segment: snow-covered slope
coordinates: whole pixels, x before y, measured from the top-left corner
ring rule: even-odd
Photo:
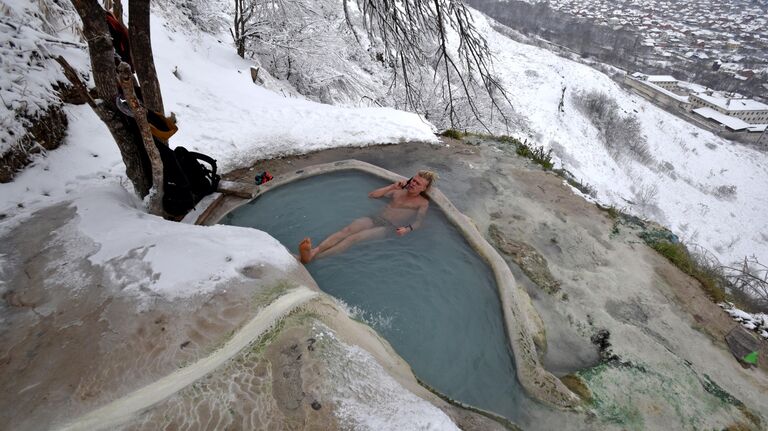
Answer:
[[[50,105],[60,103],[58,95],[53,91],[52,84],[58,81],[64,81],[64,75],[53,59],[58,55],[65,55],[75,67],[85,66],[87,59],[85,52],[76,48],[80,43],[77,38],[75,22],[79,19],[74,12],[57,4],[45,2],[34,3],[27,1],[0,2],[0,157],[26,132],[25,128],[29,126],[28,119],[41,115]]]
[[[668,226],[686,242],[702,245],[726,263],[754,254],[762,263],[768,260],[768,155],[717,137],[666,112],[640,97],[622,89],[606,75],[592,68],[560,57],[547,50],[515,42],[492,29],[485,17],[477,12],[476,18],[496,56],[495,68],[508,88],[514,108],[529,120],[530,128],[535,131],[533,143],[552,149],[560,162],[578,178],[596,188],[598,200],[656,220]],[[631,158],[614,159],[602,143],[598,131],[576,106],[574,99],[578,92],[598,91],[607,94],[618,102],[624,115],[637,114],[655,161],[646,165]],[[563,87],[566,87],[564,113],[558,110]]]
[[[665,223],[686,242],[699,243],[726,263],[754,253],[761,261],[768,261],[768,233],[766,187],[768,183],[768,158],[765,154],[728,142],[685,122],[621,88],[607,76],[587,66],[554,55],[550,51],[518,43],[493,30],[482,14],[475,13],[476,21],[496,55],[495,69],[506,85],[516,112],[527,119],[534,143],[553,149],[558,160],[578,178],[596,188],[598,200]],[[249,69],[252,64],[236,56],[227,36],[201,33],[182,16],[169,13],[152,15],[153,41],[156,61],[167,110],[177,113],[180,130],[171,142],[216,156],[224,169],[241,166],[256,159],[346,145],[364,145],[376,142],[400,142],[411,139],[434,140],[431,126],[415,115],[384,108],[350,109],[317,104],[290,95],[293,89],[288,83],[280,94],[252,84]],[[43,159],[15,182],[4,186],[2,211],[9,214],[34,201],[49,202],[58,198],[61,192],[97,172],[114,178],[124,175],[119,156],[107,133],[88,109],[71,108],[70,145]],[[655,160],[644,165],[629,157],[616,159],[606,150],[595,126],[575,107],[575,94],[592,90],[604,93],[617,101],[626,115],[637,115]],[[15,31],[5,27],[2,37],[32,46],[46,34],[34,32],[24,20]],[[9,19],[23,15],[25,6],[33,11],[40,3],[28,2],[8,9]],[[63,45],[76,66],[84,68],[84,52],[75,53],[71,45]],[[47,97],[36,79],[25,89],[42,101]],[[564,113],[558,110],[562,88],[566,87]],[[279,91],[282,83],[268,77],[268,86]],[[4,53],[4,68],[15,68]],[[58,70],[44,72],[60,80]],[[66,42],[71,38],[71,30],[67,30]],[[10,121],[6,110],[3,121]]]
[[[173,226],[145,213],[131,193],[118,193],[115,187],[131,190],[119,152],[107,129],[87,105],[65,107],[69,121],[66,142],[61,148],[39,156],[10,183],[0,185],[0,233],[25,220],[36,210],[61,202],[76,207],[81,223],[76,224],[80,235],[93,241],[101,251],[88,258],[95,264],[103,264],[134,250],[145,249],[147,254],[143,258],[161,277],[140,282],[141,289],[128,289],[133,294],[160,295],[170,298],[196,295],[210,287],[213,273],[218,281],[239,276],[225,269],[189,263],[199,259],[222,262],[225,267],[234,267],[232,262],[257,261],[280,266],[295,264],[295,260],[284,247],[264,233],[245,235],[236,227],[219,227],[215,232],[202,228]],[[284,96],[255,85],[251,80],[248,62],[237,57],[231,46],[220,42],[212,35],[189,30],[177,31],[159,15],[152,15],[152,32],[156,64],[167,110],[177,113],[179,132],[171,140],[172,145],[180,145],[208,154],[217,159],[221,170],[248,165],[259,159],[313,151],[333,147],[405,142],[411,140],[436,141],[432,126],[417,115],[388,108],[342,108]],[[15,46],[41,46],[51,35],[28,28],[30,20],[25,17],[41,13],[39,2],[25,2],[12,10],[13,27],[3,27],[3,39],[16,40]],[[51,99],[49,81],[60,79],[58,70],[49,70],[29,83],[35,102]],[[86,52],[69,46],[64,54],[76,67],[87,68]],[[27,58],[3,54],[3,65],[9,70],[17,70]],[[184,255],[185,265],[175,261],[173,250],[196,250],[199,243],[207,243],[206,249]],[[0,271],[9,261],[0,255]],[[266,250],[263,254],[255,255],[253,249]],[[235,238],[246,241],[238,247]],[[55,63],[47,62],[48,68],[56,68]]]
[[[251,81],[250,63],[238,57],[229,44],[219,42],[210,35],[200,34],[194,41],[170,30],[162,17],[153,16],[153,45],[159,77],[167,110],[177,113],[179,133],[171,139],[172,144],[187,146],[212,155],[221,161],[225,169],[249,164],[258,159],[288,154],[304,153],[332,147],[364,145],[375,143],[397,143],[409,140],[435,141],[432,125],[413,114],[388,108],[347,108],[330,106],[296,98],[288,98],[258,86]],[[174,69],[181,78],[173,74]]]
[[[161,16],[152,15],[152,31],[156,65],[167,111],[177,113],[179,131],[170,141],[172,146],[179,145],[208,154],[217,159],[221,171],[246,165],[259,159],[308,152],[333,147],[405,142],[411,140],[436,141],[432,125],[413,114],[388,108],[344,108],[321,104],[298,98],[288,98],[258,86],[251,81],[248,62],[238,57],[231,47],[204,33],[189,34],[174,31]],[[57,201],[70,191],[81,187],[86,183],[109,181],[125,181],[124,170],[118,150],[106,128],[87,106],[67,107],[70,124],[66,146],[39,158],[11,183],[0,185],[3,197],[0,203],[0,212],[8,215]]]
[[[171,223],[148,214],[131,191],[117,147],[106,128],[87,105],[65,107],[70,124],[64,146],[39,157],[10,183],[0,185],[0,236],[22,223],[29,222],[37,209],[50,208],[66,212],[74,210],[73,219],[55,233],[72,260],[85,260],[102,267],[122,289],[119,294],[150,301],[159,297],[170,301],[207,293],[227,283],[244,279],[238,268],[263,265],[289,270],[299,264],[288,250],[266,233],[232,226],[205,227]],[[224,170],[249,164],[261,158],[314,151],[331,147],[407,142],[411,140],[436,141],[432,126],[417,115],[388,108],[342,108],[284,96],[257,86],[250,80],[249,63],[236,56],[233,48],[212,36],[191,30],[177,31],[157,14],[152,16],[152,32],[156,64],[167,110],[177,113],[179,133],[171,139],[171,145],[181,145],[214,156]],[[427,402],[402,417],[405,424],[418,423],[431,428],[444,425],[449,419]],[[18,36],[31,47],[46,35],[29,29],[14,33],[8,27],[0,27],[5,41]],[[413,396],[393,381],[387,392],[403,397],[404,407],[411,407]],[[0,255],[0,273],[12,273],[10,265],[18,265],[18,255]],[[84,68],[85,52],[73,48],[67,56],[76,67]],[[351,407],[347,413],[350,420],[369,421],[372,413]],[[39,13],[40,2],[24,1],[19,15]],[[35,91],[50,97],[50,84],[41,78]],[[0,280],[0,294],[15,288]],[[3,65],[7,66],[16,60],[3,52]],[[66,277],[68,272],[61,270],[51,277]],[[2,111],[4,123],[13,112]],[[56,70],[45,76],[58,79]]]

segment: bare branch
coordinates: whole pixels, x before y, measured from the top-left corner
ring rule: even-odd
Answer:
[[[86,87],[72,66],[68,63],[64,57],[59,56],[54,59],[62,66],[65,77],[69,80],[76,92],[80,94],[81,96],[96,113],[101,119],[102,115],[99,112],[100,108],[91,96]]]
[[[134,115],[134,118],[139,128],[145,151],[149,157],[151,165],[153,185],[155,192],[150,194],[149,209],[150,213],[164,217],[162,202],[163,192],[163,166],[158,149],[154,143],[152,135],[147,119],[147,110],[139,103],[134,90],[134,83],[133,74],[128,64],[122,61],[118,67],[118,75],[120,86],[127,101]]]

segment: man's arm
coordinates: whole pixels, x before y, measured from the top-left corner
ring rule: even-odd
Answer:
[[[411,225],[411,230],[414,230],[419,228],[422,224],[423,220],[426,215],[428,209],[429,203],[428,201],[425,201],[423,205],[419,208],[416,219]]]
[[[379,198],[391,195],[395,191],[402,189],[405,184],[405,181],[399,181],[392,184],[375,190],[369,193],[367,197],[377,199]]]

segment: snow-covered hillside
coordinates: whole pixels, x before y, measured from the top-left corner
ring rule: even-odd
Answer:
[[[496,71],[507,85],[515,110],[528,124],[516,134],[537,144],[553,149],[561,163],[583,181],[594,186],[601,201],[658,219],[680,233],[685,240],[701,243],[727,261],[754,253],[764,262],[768,261],[768,227],[766,223],[768,172],[766,155],[722,140],[673,117],[639,98],[623,91],[605,75],[541,49],[514,42],[494,31],[478,13],[477,20],[497,56]],[[0,237],[27,221],[66,214],[53,233],[48,226],[30,224],[63,246],[70,258],[106,268],[104,273],[124,289],[114,295],[135,296],[145,300],[189,298],[229,281],[246,280],[239,268],[264,264],[290,270],[298,265],[287,249],[265,233],[231,226],[208,227],[172,224],[147,214],[131,190],[118,149],[106,128],[87,105],[65,107],[69,122],[66,141],[62,148],[42,154],[10,183],[0,185]],[[222,170],[246,166],[258,160],[337,147],[413,141],[437,142],[432,124],[415,114],[387,108],[340,107],[313,102],[292,93],[296,87],[268,77],[264,87],[252,83],[249,67],[253,64],[238,57],[223,27],[216,35],[198,31],[193,22],[162,4],[151,15],[154,55],[167,111],[177,114],[179,131],[170,142],[216,157]],[[603,146],[596,128],[577,110],[572,96],[578,91],[598,90],[615,98],[628,113],[637,113],[656,161],[647,166],[628,158],[617,161]],[[15,0],[12,7],[0,4],[0,12],[12,26],[0,25],[1,42],[23,47],[51,46],[41,40],[55,36],[54,26],[35,31],[45,0]],[[27,59],[2,51],[3,71],[14,71],[14,78],[0,77],[0,88],[20,101],[29,93],[42,105],[51,101],[50,78],[62,78],[53,61],[28,76],[21,72]],[[55,46],[78,70],[87,71],[85,46],[68,26]],[[405,410],[402,424],[440,430],[446,419],[438,409],[428,406]],[[391,423],[390,412],[378,404],[368,411],[353,410],[361,423]],[[14,252],[0,256],[0,273],[6,275],[21,267]],[[52,279],[72,276],[64,266],[47,268]],[[13,124],[13,105],[4,100],[3,124]],[[567,87],[565,112],[557,110],[563,85]],[[12,290],[11,283],[1,282],[0,295]],[[412,398],[390,396],[405,406]],[[725,195],[717,192],[723,185],[736,193]],[[392,386],[392,393],[405,394],[405,388]]]
[[[73,11],[54,3],[42,2],[35,4],[25,1],[0,2],[0,156],[10,149],[25,132],[25,128],[29,127],[28,119],[41,115],[50,105],[60,103],[58,95],[53,91],[52,84],[57,81],[64,81],[64,75],[53,59],[58,55],[66,56],[73,65],[80,67],[87,65],[85,52],[77,47],[80,43],[77,37],[77,23],[79,19]]]
[[[208,34],[176,32],[160,15],[152,15],[152,31],[157,70],[167,110],[177,114],[179,131],[171,140],[171,145],[179,145],[208,154],[217,159],[220,169],[225,171],[263,158],[302,153],[333,147],[405,142],[409,140],[436,141],[432,126],[417,115],[388,108],[342,108],[284,96],[255,85],[251,80],[249,69],[250,63],[238,57],[229,45]],[[3,197],[1,211],[7,215],[54,202],[73,190],[89,183],[99,183],[107,180],[124,181],[124,168],[118,151],[108,131],[87,105],[66,108],[71,123],[65,147],[39,158],[11,183],[0,185]]]
[[[332,147],[404,142],[409,140],[436,141],[432,126],[417,115],[388,108],[344,108],[283,96],[252,83],[249,71],[250,63],[238,57],[230,45],[211,35],[192,30],[178,31],[158,13],[152,16],[152,33],[157,68],[167,110],[177,113],[179,130],[170,143],[208,154],[217,159],[222,171],[246,165],[260,159],[309,152]],[[99,254],[90,257],[91,261],[105,262],[129,250],[144,247],[155,250],[144,257],[163,276],[140,284],[144,287],[133,292],[138,295],[150,292],[168,297],[196,295],[212,274],[224,268],[210,267],[201,272],[190,271],[168,259],[173,253],[157,253],[160,241],[178,249],[195,249],[191,246],[181,246],[192,233],[186,228],[162,234],[140,215],[118,149],[105,126],[87,105],[65,107],[69,122],[66,141],[61,148],[39,156],[10,183],[0,184],[0,230],[6,230],[23,221],[37,210],[64,201],[77,207],[80,218],[88,222],[78,228],[84,236],[101,245]],[[224,244],[217,250],[210,248],[198,258],[230,262],[242,259],[271,261],[276,257],[283,265],[294,260],[280,244],[249,235],[245,247],[232,249]],[[3,27],[3,39],[15,42],[15,46],[41,46],[51,35],[26,28],[37,21],[26,18],[41,13],[38,2],[25,2],[13,9],[14,27]],[[16,80],[32,88],[33,94],[51,92],[49,83],[33,74],[29,82],[18,72]],[[84,44],[80,51],[68,44],[64,54],[77,67],[86,68],[88,64]],[[10,70],[21,67],[17,61],[26,61],[24,57],[3,56],[4,65]],[[222,227],[221,237],[243,236],[237,227]],[[254,241],[270,250],[260,258],[251,252]],[[199,232],[199,241],[210,242],[213,238],[207,229]],[[60,78],[58,70],[48,70],[45,78]],[[132,193],[118,193],[114,188],[120,185]],[[218,277],[234,277],[238,275],[224,271]],[[0,269],[10,262],[0,256]],[[48,67],[57,67],[55,63],[47,62]]]
[[[103,123],[87,105],[64,107],[70,124],[63,147],[40,155],[10,183],[0,184],[0,236],[33,219],[35,213],[42,210],[45,215],[75,213],[64,226],[51,233],[71,257],[104,268],[109,279],[122,287],[118,295],[137,298],[140,303],[149,305],[156,300],[179,300],[207,294],[228,282],[248,281],[240,269],[251,266],[268,266],[289,270],[299,264],[285,247],[263,232],[231,226],[204,227],[170,223],[148,214],[132,192],[117,146]],[[156,64],[166,109],[177,114],[179,131],[171,140],[171,145],[182,145],[215,157],[224,171],[264,158],[309,152],[331,147],[397,143],[413,140],[436,142],[433,127],[417,115],[389,108],[343,108],[285,96],[253,84],[249,71],[250,63],[239,58],[226,40],[188,28],[179,31],[160,14],[153,14],[151,21]],[[40,1],[19,1],[8,18],[15,27],[0,26],[3,41],[14,41],[15,46],[42,46],[51,35],[27,27],[36,21],[28,18],[40,13]],[[33,74],[26,82],[24,73],[15,73],[15,82],[2,76],[3,90],[12,91],[27,84],[42,103],[52,94],[50,79],[61,78],[58,70],[48,70],[40,80]],[[407,424],[419,423],[429,427],[448,422],[446,415],[425,402],[402,419]],[[364,406],[346,411],[346,420],[362,422],[385,422],[387,411],[360,411]],[[87,67],[85,47],[68,46],[63,54],[81,71]],[[0,274],[12,274],[23,264],[15,254],[0,254]],[[400,404],[411,408],[413,396],[397,383],[390,383],[390,393],[410,401]],[[3,70],[21,70],[15,59],[26,60],[3,52]],[[51,279],[69,279],[74,277],[64,268],[51,269]],[[5,105],[3,124],[15,124],[11,106]],[[11,284],[0,280],[0,295],[15,289]],[[24,95],[19,92],[14,100],[21,100]],[[0,314],[0,326],[7,321]],[[50,60],[47,67],[57,67]]]
[[[625,91],[605,75],[589,67],[557,56],[549,51],[515,42],[493,30],[481,13],[475,13],[477,23],[496,55],[495,70],[507,87],[515,112],[528,124],[516,134],[552,150],[562,165],[596,190],[598,200],[666,224],[685,241],[701,244],[726,263],[754,253],[762,262],[768,261],[768,224],[764,215],[767,209],[768,157],[764,154],[724,140],[691,125]],[[270,91],[251,83],[249,68],[253,64],[236,56],[225,26],[206,26],[220,32],[215,35],[199,32],[185,16],[169,13],[162,6],[152,18],[155,58],[167,109],[177,114],[180,130],[171,142],[214,155],[224,169],[244,165],[256,159],[346,145],[363,145],[380,142],[400,142],[411,139],[434,140],[431,126],[414,115],[383,108],[339,108],[309,102],[294,94],[296,87],[267,76],[266,87],[278,92]],[[107,132],[88,108],[78,107],[67,110],[72,121],[68,146],[40,159],[13,183],[3,185],[4,214],[14,213],[33,202],[51,202],[90,178],[123,178],[123,166]],[[616,159],[606,150],[597,130],[575,105],[576,93],[599,90],[617,101],[626,115],[637,114],[655,160],[644,165],[629,157]],[[14,34],[6,29],[3,36],[11,41],[18,34],[26,44],[42,34],[17,29]],[[70,45],[65,45],[76,66],[85,67],[82,49],[78,55]],[[558,110],[563,87],[566,87],[564,113]],[[37,81],[25,83],[28,92],[38,92]],[[19,15],[20,5],[11,10]]]
[[[496,56],[496,70],[508,88],[514,108],[528,119],[534,143],[551,149],[565,168],[596,189],[598,201],[657,221],[669,227],[686,242],[698,244],[713,252],[725,264],[754,254],[763,263],[768,259],[768,155],[717,137],[666,112],[640,97],[622,89],[606,75],[592,68],[558,56],[547,50],[516,42],[493,30],[486,19],[479,12],[476,16]],[[629,157],[615,159],[604,146],[597,130],[576,106],[577,92],[603,92],[617,101],[625,115],[636,114],[655,160],[645,165]],[[564,113],[558,110],[563,87],[566,88]]]

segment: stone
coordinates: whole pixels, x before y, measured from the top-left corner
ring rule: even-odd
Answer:
[[[740,325],[736,325],[726,336],[725,339],[733,356],[741,363],[747,366],[756,366],[745,359],[746,356],[760,349],[759,340],[754,337],[754,335]]]
[[[511,258],[534,283],[548,294],[553,295],[560,291],[560,281],[556,280],[549,269],[546,259],[534,248],[528,244],[521,241],[514,240],[505,235],[499,227],[495,224],[490,224],[488,231],[488,235],[492,244],[500,251]]]

